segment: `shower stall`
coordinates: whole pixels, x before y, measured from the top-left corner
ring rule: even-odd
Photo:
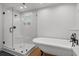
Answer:
[[[33,12],[24,13],[21,13],[17,11],[12,8],[3,8],[3,36],[4,34],[3,39],[4,39],[3,42],[3,48],[7,48],[7,49],[23,54],[27,54],[34,46],[35,48],[35,46],[32,41],[33,38],[35,38],[37,33],[36,32],[36,14],[33,10]]]

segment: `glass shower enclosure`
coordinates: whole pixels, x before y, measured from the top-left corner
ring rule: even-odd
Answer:
[[[12,8],[8,9],[4,9],[3,12],[3,21],[4,23],[3,28],[4,26],[3,30],[4,34],[2,35],[4,35],[3,46],[5,48],[18,52],[22,54],[27,54],[27,52],[28,52],[35,46],[32,41],[32,39],[36,37],[36,13],[34,12],[22,13],[22,14],[16,11]]]

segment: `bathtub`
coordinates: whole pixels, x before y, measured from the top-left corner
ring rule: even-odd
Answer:
[[[71,42],[70,44],[69,40],[60,39],[52,38],[34,38],[33,41],[36,45],[38,47],[44,52],[50,54],[60,56],[72,56],[73,54],[72,47],[71,46]]]

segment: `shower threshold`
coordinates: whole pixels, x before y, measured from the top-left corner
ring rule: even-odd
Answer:
[[[15,56],[11,54],[4,51],[0,51],[0,56]]]
[[[19,45],[15,45],[15,49],[12,49],[5,46],[2,48],[2,51],[4,51],[11,54],[15,56],[28,56],[32,51],[35,47],[35,45],[33,44],[27,44],[24,46],[20,45],[19,47]]]

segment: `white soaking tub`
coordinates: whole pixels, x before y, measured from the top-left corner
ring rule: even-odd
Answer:
[[[47,53],[54,55],[63,56],[72,56],[73,54],[71,43],[70,44],[69,40],[62,39],[50,38],[34,38],[33,41],[36,45],[38,47],[44,52]]]

